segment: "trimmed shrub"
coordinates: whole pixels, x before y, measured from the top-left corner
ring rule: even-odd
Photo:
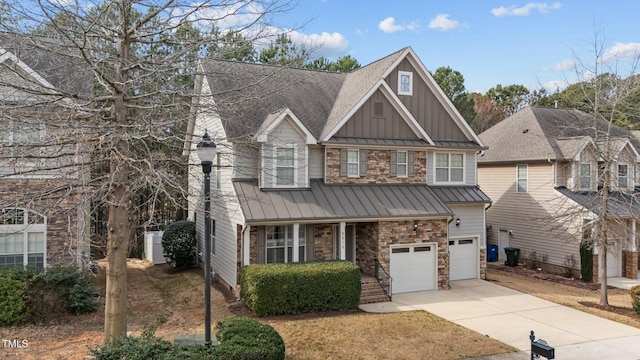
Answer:
[[[26,305],[24,301],[23,296],[26,286],[26,282],[13,276],[12,272],[4,271],[0,274],[0,326],[6,326],[18,324],[24,321]]]
[[[361,292],[360,271],[358,267],[348,261],[326,261],[315,262],[284,264],[271,264],[249,265],[241,269],[240,279],[241,297],[246,305],[258,316],[306,313],[326,311],[341,311],[353,309],[357,309]]]
[[[580,245],[581,276],[582,280],[586,282],[592,282],[593,276],[593,253],[592,244],[589,242],[583,241]]]
[[[632,286],[630,289],[630,294],[632,301],[632,307],[637,314],[640,314],[640,285],[635,285],[637,286]]]
[[[196,247],[197,243],[196,236],[196,229],[195,222],[189,221],[178,221],[168,226],[164,233],[161,241],[163,248],[163,253],[169,264],[177,268],[185,268],[193,266],[195,261]]]
[[[226,319],[217,323],[216,331],[219,345],[210,347],[198,346],[185,346],[173,345],[169,342],[153,336],[153,331],[144,331],[141,337],[122,336],[103,346],[90,350],[96,360],[144,360],[148,359],[165,360],[172,360],[176,359],[189,360],[209,359],[214,360],[285,360],[285,344],[281,337],[272,327],[244,317]]]

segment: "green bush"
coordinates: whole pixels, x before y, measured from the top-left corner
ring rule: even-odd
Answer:
[[[240,279],[241,297],[246,305],[258,316],[305,313],[325,311],[340,311],[358,308],[361,289],[360,272],[358,267],[348,261],[327,261],[323,262],[293,263],[289,264],[271,264],[249,265],[241,269]]]
[[[169,264],[177,268],[186,268],[194,265],[196,250],[196,229],[195,222],[189,221],[178,221],[169,225],[164,233],[161,241],[163,248],[163,253]]]
[[[212,347],[196,346],[185,346],[173,345],[169,342],[153,336],[153,331],[144,331],[141,337],[125,336],[119,337],[106,345],[90,350],[96,360],[144,360],[148,359],[163,360],[197,360],[201,359],[220,360],[285,360],[285,345],[281,337],[271,326],[263,324],[251,319],[239,317],[222,320],[217,325],[217,337],[220,344]]]
[[[637,286],[632,286],[630,289],[630,294],[632,301],[632,307],[637,314],[640,314],[640,285],[635,285]]]
[[[74,314],[94,312],[99,305],[93,294],[93,288],[91,282],[81,273],[77,267],[69,266],[57,266],[45,272],[32,267],[4,269],[0,273],[0,324],[7,325],[20,323],[25,321],[34,323],[46,321],[70,313]]]

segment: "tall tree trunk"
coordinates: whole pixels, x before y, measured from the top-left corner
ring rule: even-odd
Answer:
[[[130,45],[128,20],[132,5],[128,0],[121,0],[118,17],[120,33],[117,42],[117,60],[115,65],[112,114],[117,130],[113,140],[113,146],[110,156],[110,171],[112,182],[112,189],[108,198],[109,202],[109,211],[108,228],[109,232],[108,245],[108,256],[106,280],[106,293],[104,339],[108,342],[119,336],[126,334],[127,320],[127,308],[126,279],[128,247],[130,232],[129,206],[130,190],[128,184],[130,184],[129,163],[130,154],[127,134],[128,130],[127,103],[126,89],[128,80],[128,69]]]

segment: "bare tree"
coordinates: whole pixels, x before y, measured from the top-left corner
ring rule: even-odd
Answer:
[[[67,157],[80,154],[84,164],[67,164],[58,176],[61,180],[80,165],[90,165],[77,194],[86,202],[90,196],[108,204],[107,277],[104,336],[106,342],[126,332],[126,261],[131,230],[132,195],[141,189],[148,189],[150,199],[160,194],[165,195],[165,201],[182,204],[187,193],[182,174],[187,161],[181,154],[186,124],[189,114],[197,59],[206,54],[208,46],[224,37],[225,31],[233,31],[253,43],[277,35],[271,26],[274,14],[289,10],[294,4],[288,0],[224,0],[193,2],[116,0],[102,3],[45,1],[38,0],[3,2],[0,18],[15,19],[0,24],[1,31],[19,35],[21,40],[43,51],[49,51],[52,59],[61,55],[81,61],[80,67],[88,72],[93,90],[84,93],[73,88],[49,89],[27,83],[10,85],[36,97],[46,97],[47,103],[57,108],[54,113],[69,120],[62,122],[51,116],[38,117],[48,128],[57,129],[51,147],[66,144],[75,151],[65,153]],[[33,34],[54,38],[64,49],[39,45]],[[5,100],[6,113],[18,112],[22,106]],[[227,59],[218,46],[214,54]],[[58,192],[59,199],[65,198],[64,192]],[[15,151],[12,156],[25,156]],[[42,158],[42,154],[31,156]]]

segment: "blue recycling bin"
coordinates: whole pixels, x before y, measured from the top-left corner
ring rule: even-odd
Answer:
[[[487,255],[487,261],[490,262],[496,262],[498,259],[498,252],[499,250],[498,245],[490,245],[488,246]]]

